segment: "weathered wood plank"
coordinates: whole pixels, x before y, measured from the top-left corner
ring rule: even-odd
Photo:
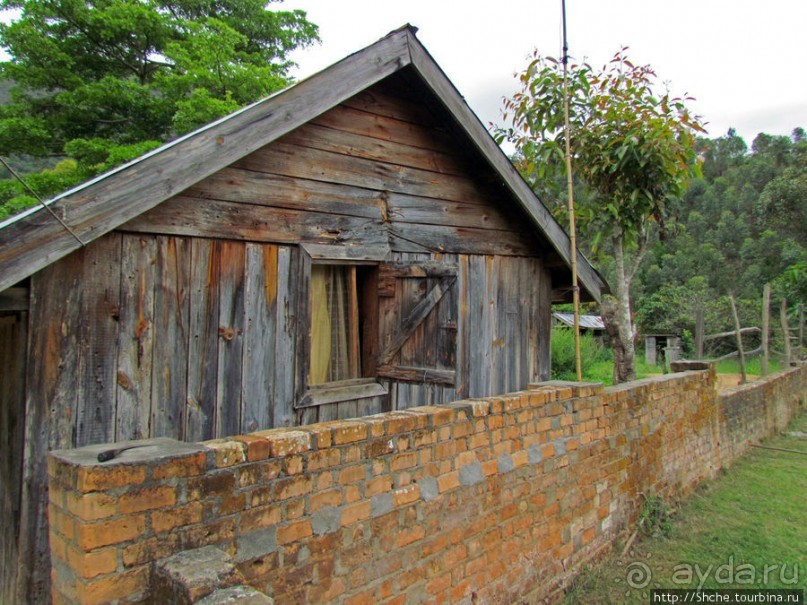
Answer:
[[[25,424],[25,356],[27,344],[27,312],[17,312],[10,314],[0,314],[0,401],[0,518],[4,519],[0,526],[0,603],[13,603],[15,599],[15,589],[17,573],[19,531],[20,525],[20,502],[22,483],[23,439]]]
[[[515,219],[495,206],[493,196],[487,203],[444,200],[362,188],[301,178],[289,177],[229,167],[211,176],[183,192],[183,196],[204,200],[211,199],[303,211],[330,213],[381,220],[385,217],[394,221],[509,231],[523,229]]]
[[[512,231],[502,231],[435,225],[394,222],[387,227],[390,235],[390,247],[397,252],[419,252],[523,256],[536,254],[536,244]]]
[[[333,120],[328,118],[338,111],[349,111],[340,108],[332,111],[313,123],[305,125],[281,138],[282,142],[376,161],[389,162],[393,160],[397,164],[444,174],[463,176],[468,174],[467,168],[459,158],[449,155],[457,151],[445,145],[435,144],[435,132],[427,130],[418,125],[406,124],[418,130],[417,139],[405,138],[397,141],[389,138],[385,128],[369,128],[378,117],[364,112],[357,112],[348,120]],[[375,137],[374,134],[380,134],[383,138]]]
[[[301,125],[374,83],[397,71],[409,62],[409,32],[401,31],[391,35],[369,48],[349,56],[318,76],[307,79],[282,94],[275,95],[162,148],[54,200],[50,205],[56,213],[67,214],[71,228],[86,242],[99,237],[254,150]],[[42,208],[18,217],[0,229],[0,291],[80,247],[80,243]],[[170,172],[171,179],[157,177],[164,172]],[[206,157],[206,162],[199,162],[198,157]]]
[[[95,241],[85,249],[81,285],[82,292],[80,333],[79,374],[76,416],[77,420],[75,445],[79,447],[95,443],[106,443],[114,440],[116,424],[117,361],[121,276],[120,272],[121,234],[112,233]]]
[[[216,436],[221,437],[239,434],[241,423],[243,355],[245,320],[245,245],[240,242],[222,242],[221,249],[219,316],[218,372],[217,387]]]
[[[371,379],[356,379],[330,383],[326,385],[310,387],[297,405],[298,408],[314,406],[320,406],[328,404],[382,396],[386,394],[386,390],[381,384]]]
[[[444,138],[435,136],[435,131],[417,120],[423,116],[411,116],[409,121],[393,117],[381,115],[375,112],[348,106],[347,103],[327,112],[311,121],[316,125],[323,126],[336,130],[356,134],[386,142],[406,145],[424,150],[437,152],[445,156],[456,153],[456,146]]]
[[[309,256],[320,264],[343,264],[347,262],[351,264],[370,264],[374,265],[387,259],[391,251],[388,245],[374,246],[350,246],[304,243],[300,245]]]
[[[441,126],[439,120],[430,109],[417,99],[413,98],[412,92],[394,76],[392,78],[382,81],[344,101],[341,105],[371,113],[421,125],[425,127],[432,128]]]
[[[457,335],[456,352],[456,393],[460,399],[469,398],[470,362],[470,332],[471,326],[469,322],[469,283],[470,263],[468,255],[458,255],[459,267],[456,290],[458,301]]]
[[[273,427],[273,407],[275,372],[274,346],[277,314],[278,266],[278,247],[269,245],[246,244],[245,311],[243,377],[241,388],[242,396],[241,432],[245,433]]]
[[[297,293],[294,308],[296,319],[296,336],[294,349],[296,353],[295,366],[295,383],[293,399],[293,404],[296,409],[307,391],[310,368],[311,334],[311,303],[310,296],[311,288],[310,284],[311,278],[311,257],[303,250],[299,248],[297,260],[297,273],[295,281],[295,289]]]
[[[433,383],[450,386],[454,385],[456,378],[456,371],[425,367],[414,367],[385,365],[377,368],[377,375],[383,378],[399,381],[422,383]]]
[[[384,196],[381,192],[306,179],[296,178],[231,167],[227,167],[201,181],[183,192],[184,197],[211,199],[295,210],[345,215],[380,220],[385,206]]]
[[[388,239],[378,220],[340,215],[325,215],[320,213],[270,208],[208,199],[204,204],[200,204],[198,199],[178,196],[124,225],[127,231],[217,238],[264,243],[296,244],[302,241],[321,243],[387,245]]]
[[[458,279],[438,307],[438,313],[435,319],[437,323],[436,354],[436,367],[454,372],[455,376],[450,385],[452,387],[456,386],[457,353],[458,343],[458,316],[459,308],[458,295],[461,285]],[[449,266],[453,265],[457,271],[458,265],[458,258],[448,255],[442,259]]]
[[[187,238],[157,237],[157,258],[155,270],[153,363],[151,396],[152,406],[151,437],[165,436],[180,439],[184,433],[184,424],[187,395],[187,362],[188,356],[190,268],[191,246]]]
[[[278,284],[277,288],[276,325],[274,348],[274,369],[275,375],[273,401],[273,427],[291,426],[294,422],[295,376],[297,350],[295,346],[297,331],[303,327],[296,315],[297,297],[301,294],[303,285],[297,285],[296,278],[297,265],[301,254],[298,248],[280,247],[278,251],[277,266]]]
[[[122,235],[121,252],[121,280],[120,315],[118,333],[118,346],[116,440],[145,439],[151,435],[151,382],[153,366],[155,268],[157,257],[157,246],[155,237]]]
[[[49,449],[69,448],[75,445],[74,437],[78,368],[78,334],[83,252],[78,252],[42,270],[31,278],[30,342],[27,355],[25,426],[20,532],[17,567],[18,571],[15,602],[47,602],[50,598],[50,556],[47,520],[48,494],[46,459]]]
[[[378,161],[365,159],[280,142],[276,142],[237,161],[234,167],[286,176],[347,185],[357,187],[460,202],[486,203],[490,198],[488,188],[467,177],[445,174]]]
[[[468,288],[468,323],[464,328],[474,337],[468,339],[469,372],[468,387],[470,397],[483,397],[488,394],[490,383],[492,341],[491,340],[490,317],[487,286],[488,275],[487,268],[487,256],[469,256],[469,265]]]
[[[194,238],[191,243],[191,281],[189,309],[188,390],[184,439],[191,441],[197,441],[215,438],[215,430],[218,371],[220,277],[221,245],[219,241]]]
[[[504,231],[520,234],[519,237],[534,237],[525,227],[521,219],[496,207],[497,199],[492,197],[488,203],[463,201],[459,202],[432,198],[426,198],[398,193],[389,193],[386,199],[388,216],[393,223],[405,223],[435,225]]]
[[[420,323],[424,320],[444,295],[453,285],[456,278],[452,277],[440,278],[439,283],[433,287],[406,317],[402,322],[400,329],[393,337],[390,343],[379,356],[379,365],[389,364],[391,360],[417,328]]]
[[[0,312],[13,311],[27,311],[29,307],[29,292],[27,287],[12,287],[0,292]]]

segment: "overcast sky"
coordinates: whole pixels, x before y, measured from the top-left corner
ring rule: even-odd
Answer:
[[[622,46],[628,46],[632,61],[651,65],[676,95],[687,92],[696,98],[694,109],[706,120],[710,137],[720,136],[733,126],[749,145],[758,132],[789,135],[795,126],[807,127],[807,0],[567,0],[567,21],[570,56],[599,68]],[[296,52],[293,59],[300,65],[294,76],[304,78],[373,42],[408,22],[419,28],[418,37],[485,125],[501,122],[502,98],[517,90],[513,74],[527,66],[527,57],[535,47],[541,54],[561,56],[561,0],[288,0],[272,8],[307,10],[309,20],[320,26],[322,45]]]

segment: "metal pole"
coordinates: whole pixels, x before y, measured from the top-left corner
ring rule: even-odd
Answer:
[[[580,297],[578,283],[576,233],[574,204],[570,136],[569,100],[568,79],[568,50],[565,0],[562,0],[563,52],[562,60],[563,66],[563,79],[565,134],[565,152],[567,179],[569,222],[570,237],[572,281],[574,316],[574,333],[576,368],[577,381],[582,381],[582,366],[580,348]]]

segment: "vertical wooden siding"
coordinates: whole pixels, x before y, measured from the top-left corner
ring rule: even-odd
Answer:
[[[524,389],[530,381],[549,379],[549,319],[543,317],[550,304],[551,282],[540,261],[536,258],[471,255],[443,255],[444,262],[459,264],[458,279],[449,304],[459,304],[459,314],[456,351],[457,384],[455,388],[431,384],[393,382],[390,388],[395,409],[449,402],[460,398],[489,396]],[[411,255],[398,255],[400,260],[411,259]]]
[[[24,388],[25,382],[24,367],[27,327],[27,313],[23,312],[0,313],[0,422],[0,520],[0,592],[0,603],[13,603],[17,566],[19,527],[24,419]]]
[[[293,250],[278,246],[166,236],[113,233],[34,278],[34,338],[51,353],[30,369],[38,391],[55,392],[50,417],[54,424],[53,447],[70,447],[102,442],[161,436],[196,440],[291,424],[292,387],[287,384],[293,372],[293,356],[287,309],[292,290],[289,286]]]

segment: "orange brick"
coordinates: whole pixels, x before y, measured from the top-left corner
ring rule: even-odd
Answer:
[[[143,483],[146,477],[146,466],[125,464],[116,464],[111,466],[84,466],[79,468],[77,474],[77,490],[83,492],[100,491],[130,485],[135,485]]]
[[[286,520],[291,520],[301,518],[305,512],[305,499],[301,498],[289,501],[284,504],[285,510],[285,516]]]
[[[175,477],[186,477],[198,475],[204,473],[206,469],[207,459],[206,454],[203,450],[194,454],[184,456],[174,459],[154,468],[152,472],[152,477],[156,480]],[[138,483],[133,481],[129,483]]]
[[[345,488],[344,493],[344,499],[346,503],[353,503],[358,501],[362,499],[362,495],[360,490],[358,486],[354,485],[350,485]]]
[[[312,449],[312,436],[310,432],[299,430],[291,430],[283,428],[278,428],[254,433],[254,435],[266,439],[270,445],[272,457],[279,458],[292,454],[300,454]]]
[[[282,515],[282,507],[278,505],[271,505],[248,509],[240,515],[240,527],[241,531],[263,528],[280,523]]]
[[[55,532],[51,531],[49,535],[49,540],[50,550],[52,557],[65,562],[67,561],[67,541],[61,536]]]
[[[314,534],[312,528],[310,521],[306,519],[306,520],[299,521],[283,526],[277,528],[277,544],[282,545],[302,539],[310,537]]]
[[[296,455],[289,455],[284,460],[284,470],[287,475],[295,475],[299,474],[303,472],[303,460],[302,456]]]
[[[114,572],[117,569],[118,559],[117,547],[111,547],[89,552],[83,552],[73,548],[67,548],[68,562],[73,571],[82,578],[89,579]]]
[[[328,422],[305,425],[304,430],[311,434],[315,447],[319,449],[328,448],[332,445],[332,423]]]
[[[149,566],[143,566],[118,574],[112,575],[87,582],[77,582],[77,595],[80,602],[84,605],[92,605],[119,601],[124,602],[132,600],[127,598],[143,593],[148,589],[149,573]]]
[[[375,589],[370,589],[345,599],[344,604],[347,605],[375,605],[378,601]]]
[[[482,465],[482,471],[484,476],[491,476],[497,474],[498,470],[498,461],[495,459],[486,461]]]
[[[346,506],[342,511],[341,523],[343,527],[359,521],[369,518],[371,513],[371,505],[369,501],[361,501],[354,504]]]
[[[368,435],[368,427],[364,423],[356,421],[342,421],[333,423],[333,429],[332,436],[334,445],[342,445],[367,439]]]
[[[390,491],[393,487],[393,482],[391,476],[380,476],[382,477],[377,477],[368,481],[365,487],[365,497],[372,497],[372,496]]]
[[[203,445],[210,449],[214,452],[214,460],[216,468],[228,468],[242,463],[246,461],[246,443],[232,439],[215,439],[203,442]]]
[[[403,528],[398,531],[396,538],[396,543],[399,548],[406,546],[414,542],[422,539],[425,535],[425,528],[421,525],[417,525],[410,528]]]
[[[315,471],[338,466],[341,462],[341,453],[339,449],[335,448],[328,448],[309,453],[307,461],[307,467],[309,471]]]
[[[150,538],[145,540],[141,540],[129,546],[123,548],[122,553],[122,559],[123,563],[126,568],[146,564],[173,554],[180,549],[180,537],[176,534],[171,534],[158,538]]]
[[[431,595],[435,595],[450,588],[451,584],[451,573],[447,573],[443,575],[435,578],[426,584],[426,592]]]
[[[307,586],[306,595],[306,601],[312,603],[322,603],[332,601],[336,599],[346,591],[346,587],[344,579],[339,577],[327,577],[320,584]]]
[[[152,527],[155,532],[160,533],[172,530],[178,527],[196,524],[201,522],[203,517],[203,507],[201,502],[193,502],[186,505],[170,509],[166,509],[152,512],[151,517]]]
[[[143,489],[123,494],[120,498],[120,510],[121,514],[127,514],[171,506],[176,503],[176,492],[175,488],[167,486]]]
[[[77,492],[68,492],[66,499],[67,508],[69,512],[83,520],[88,521],[96,520],[112,516],[117,514],[117,499],[103,492],[95,492],[84,494]]]
[[[414,467],[418,462],[417,452],[413,451],[394,455],[391,460],[391,469],[393,472]]]
[[[411,484],[404,487],[397,489],[393,492],[393,502],[396,507],[414,502],[420,499],[420,487],[416,484]]]
[[[387,414],[387,434],[391,435],[404,433],[413,431],[416,426],[416,420],[412,415],[392,412]]]
[[[130,541],[142,536],[145,530],[145,515],[135,515],[109,521],[90,524],[78,524],[77,531],[77,545],[84,550],[91,550],[104,546]]]
[[[337,507],[342,505],[342,493],[338,490],[330,490],[322,493],[315,494],[310,497],[309,508],[309,513],[313,513],[325,506],[332,506]]]
[[[347,467],[340,471],[339,476],[339,484],[344,485],[354,483],[365,480],[367,473],[366,465],[356,465]]]
[[[274,492],[276,501],[299,497],[311,492],[312,490],[312,482],[310,477],[305,475],[300,475],[277,481]]]
[[[449,473],[445,474],[438,477],[438,484],[439,492],[443,493],[459,486],[459,475],[458,471],[453,471]]]
[[[246,456],[248,461],[254,461],[265,460],[271,456],[271,446],[269,441],[255,434],[232,437],[234,440],[242,442],[246,445]]]
[[[81,521],[76,521],[73,517],[63,512],[52,505],[48,506],[48,514],[51,532],[56,532],[71,542],[75,535],[75,526]]]

